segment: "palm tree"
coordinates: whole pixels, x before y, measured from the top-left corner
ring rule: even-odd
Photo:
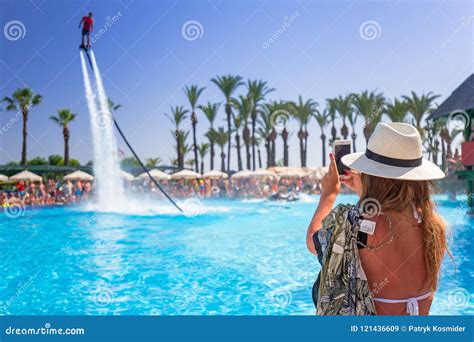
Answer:
[[[293,103],[290,105],[294,108],[291,111],[295,117],[299,124],[300,128],[298,132],[298,138],[300,142],[300,159],[302,167],[306,167],[307,157],[307,143],[309,134],[307,130],[308,125],[311,118],[314,114],[316,109],[317,103],[311,99],[303,101],[303,97],[299,96],[298,103]]]
[[[217,103],[211,104],[209,101],[208,104],[199,107],[202,112],[204,113],[210,124],[210,130],[214,130],[214,122],[217,116],[218,110],[221,104]],[[215,153],[214,144],[215,140],[210,138],[209,135],[206,135],[209,140],[210,146],[210,169],[214,171],[214,159]],[[211,138],[215,136],[211,134]]]
[[[440,133],[440,135],[443,140],[446,144],[446,155],[444,158],[445,161],[447,157],[448,158],[452,158],[453,154],[452,153],[452,143],[457,136],[461,133],[463,132],[463,130],[454,128],[450,129],[446,126],[448,125],[444,126]]]
[[[265,140],[265,145],[267,152],[267,167],[275,166],[276,162],[276,150],[275,141],[277,137],[277,134],[275,130],[273,118],[274,108],[272,103],[266,103],[262,105],[262,109],[260,117],[258,119],[259,124],[262,128],[262,132],[265,132],[266,135]]]
[[[331,143],[338,139],[337,134],[337,130],[335,126],[335,122],[337,113],[337,99],[335,98],[329,98],[331,99],[326,99],[328,112],[328,115],[331,121],[332,126],[331,129],[331,136],[330,143]]]
[[[210,166],[210,170],[214,170],[214,155],[215,151],[214,149],[214,145],[216,142],[217,137],[218,133],[214,128],[210,128],[206,134],[205,135],[208,139],[210,143],[210,151],[211,155]]]
[[[428,133],[428,137],[427,141],[428,145],[427,149],[429,154],[428,158],[432,157],[432,161],[438,166],[438,153],[441,152],[444,156],[444,142],[442,138],[442,151],[439,150],[440,141],[439,138],[441,132],[447,123],[447,118],[438,118],[440,119],[432,120],[428,121],[426,128],[426,130]]]
[[[185,87],[184,91],[187,97],[191,107],[191,119],[193,134],[193,145],[195,165],[195,170],[197,173],[199,169],[198,160],[197,140],[196,135],[196,127],[198,122],[195,110],[197,106],[197,104],[199,97],[205,88],[200,88],[196,85],[195,85]]]
[[[220,155],[221,157],[221,170],[222,172],[226,172],[225,163],[226,157],[225,150],[225,146],[228,142],[228,136],[225,131],[224,127],[219,127],[216,136],[216,140],[215,140],[218,146],[220,147],[221,151]]]
[[[208,143],[200,143],[202,144],[198,145],[198,151],[201,159],[200,168],[200,173],[203,174],[204,172],[204,158],[208,151],[210,146]]]
[[[283,120],[289,120],[290,115],[288,109],[289,106],[288,103],[281,101],[273,101],[263,104],[261,109],[262,115],[271,127],[269,138],[270,140],[270,153],[271,157],[270,161],[270,166],[276,166],[276,149],[275,142],[277,137],[277,133],[275,127],[279,128],[277,125],[280,123],[278,121],[280,116],[284,117]],[[285,166],[288,166],[288,145],[287,147],[288,132],[284,126],[284,128],[281,133],[283,138],[284,146],[284,162]]]
[[[258,164],[258,168],[262,169],[260,168],[264,167],[262,165],[262,160],[261,156],[260,145],[261,139],[257,137],[256,137],[253,143],[256,147],[257,146]]]
[[[394,100],[387,103],[385,113],[389,118],[392,122],[403,122],[408,112],[408,105],[406,101],[395,98]]]
[[[233,105],[237,110],[241,119],[241,123],[243,124],[243,129],[242,133],[243,141],[245,146],[246,154],[246,169],[249,170],[251,169],[251,156],[250,151],[251,139],[250,130],[248,124],[249,119],[252,108],[252,102],[248,97],[240,95],[238,99],[233,99]]]
[[[183,150],[182,144],[184,144],[186,139],[183,139],[184,133],[180,128],[181,124],[187,117],[188,110],[184,110],[183,106],[177,106],[175,107],[171,107],[171,115],[165,113],[165,116],[169,118],[169,119],[175,127],[174,131],[172,133],[176,140],[176,146],[178,166],[180,169],[184,168],[184,155],[182,154]]]
[[[257,129],[257,133],[260,138],[256,138],[256,141],[252,142],[256,145],[257,141],[260,142],[260,139],[263,140],[264,141],[264,145],[267,157],[267,165],[266,163],[267,168],[271,166],[271,159],[272,159],[271,155],[270,136],[272,127],[266,117],[262,115],[259,119],[258,124],[259,122],[259,126]],[[260,160],[259,161],[259,166],[261,169],[262,165],[261,160]],[[260,152],[258,152],[259,156],[259,160],[261,157]]]
[[[422,124],[425,114],[429,113],[433,110],[432,105],[435,99],[436,99],[441,95],[436,95],[431,92],[425,94],[423,93],[421,97],[417,95],[413,90],[410,96],[403,96],[403,98],[407,103],[408,109],[413,118],[414,124],[419,131],[423,137],[424,132]]]
[[[326,127],[329,123],[329,117],[330,117],[328,108],[326,109],[321,112],[320,111],[316,109],[315,112],[314,116],[320,128],[321,132],[321,136],[320,136],[322,144],[322,165],[326,167],[326,140],[325,129]]]
[[[342,119],[343,123],[340,131],[343,138],[346,140],[349,134],[349,130],[346,124],[346,119],[350,121],[354,111],[352,99],[353,95],[349,94],[344,97],[340,95],[337,98],[333,99],[334,101],[336,111],[337,111]]]
[[[385,99],[383,94],[372,91],[370,92],[366,90],[360,94],[353,94],[353,103],[357,110],[359,114],[363,116],[365,120],[365,123],[363,131],[366,140],[366,145],[376,125],[380,120],[385,109],[384,107]]]
[[[234,126],[235,136],[237,154],[238,164],[238,170],[241,171],[242,169],[241,147],[239,130],[242,124],[242,117],[239,115],[232,114]]]
[[[189,135],[189,131],[181,131],[181,133],[178,138],[179,140],[179,150],[177,149],[178,154],[180,154],[181,158],[181,168],[184,168],[185,160],[187,154],[191,151],[191,147],[187,144],[187,139]],[[194,159],[191,159],[186,161],[186,165],[194,166]]]
[[[283,166],[289,166],[289,147],[288,140],[290,136],[290,134],[287,129],[288,123],[286,123],[283,128],[280,134],[282,138],[283,142]],[[291,103],[287,102],[282,102],[282,113],[285,113],[290,114],[290,113],[291,107],[292,109]],[[291,118],[289,114],[287,120],[291,120]]]
[[[67,166],[69,165],[69,145],[70,133],[69,124],[76,118],[77,114],[72,113],[69,109],[58,109],[58,116],[51,116],[50,119],[61,127],[63,131],[64,145],[64,165]]]
[[[356,140],[357,136],[355,128],[359,112],[355,110],[351,110],[349,114],[348,113],[347,118],[351,126],[352,131],[351,136],[352,139],[353,151],[356,152]],[[349,94],[352,104],[353,104],[354,98],[354,94]]]
[[[23,120],[22,135],[22,145],[21,158],[20,165],[26,165],[27,161],[27,137],[28,133],[27,129],[27,125],[29,113],[30,108],[36,106],[40,104],[42,100],[42,96],[33,92],[30,88],[26,88],[18,89],[12,94],[12,97],[4,97],[2,101],[6,103],[6,110],[11,111],[16,111],[21,112]]]
[[[222,76],[219,76],[210,80],[217,85],[223,94],[226,101],[225,110],[227,118],[227,130],[229,145],[228,143],[227,166],[227,170],[230,171],[230,165],[231,143],[230,145],[231,137],[231,122],[232,108],[231,99],[232,95],[236,90],[239,86],[243,84],[241,76],[226,75]]]
[[[145,161],[145,166],[148,168],[153,168],[160,164],[161,162],[161,158],[159,157],[155,157],[157,158],[147,158]]]
[[[252,108],[251,112],[252,132],[252,142],[255,142],[255,132],[258,114],[260,104],[264,99],[266,95],[274,90],[274,88],[270,88],[267,86],[267,82],[260,80],[248,80],[247,84],[248,98],[250,99]],[[255,146],[256,145],[252,144],[252,167],[254,171],[256,167],[255,150]]]

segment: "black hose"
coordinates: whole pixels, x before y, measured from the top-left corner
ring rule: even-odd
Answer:
[[[172,204],[181,212],[183,212],[183,211],[166,192],[161,186],[151,175],[146,167],[140,159],[128,141],[124,135],[117,122],[113,117],[114,124],[122,138],[134,156],[137,160],[144,171],[146,172],[150,179],[159,189]]]

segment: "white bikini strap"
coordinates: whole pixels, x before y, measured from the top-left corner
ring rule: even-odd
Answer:
[[[397,300],[391,299],[377,298],[373,298],[374,301],[376,301],[384,303],[407,303],[407,313],[410,315],[419,315],[419,310],[418,301],[421,300],[425,299],[431,296],[432,292],[428,292],[428,293],[421,295],[417,297],[413,297],[406,299]]]
[[[418,224],[422,223],[422,217],[419,213],[413,202],[412,201],[411,205],[414,218],[416,219]]]

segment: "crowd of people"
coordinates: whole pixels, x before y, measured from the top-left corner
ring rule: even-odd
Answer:
[[[171,196],[177,198],[195,197],[208,198],[240,198],[244,199],[257,198],[267,198],[275,194],[294,194],[303,193],[315,194],[319,193],[319,180],[307,178],[270,178],[213,179],[202,179],[159,181],[162,188]],[[18,203],[23,205],[36,206],[74,204],[89,200],[93,197],[95,183],[90,181],[80,181],[47,179],[46,181],[34,182],[20,181],[15,184],[7,184],[0,188],[0,205],[4,207]],[[132,195],[149,195],[161,197],[161,193],[150,180],[124,181],[125,189]]]
[[[0,203],[3,207],[19,203],[31,206],[49,205],[64,204],[70,204],[80,202],[84,200],[88,200],[91,196],[93,191],[93,186],[92,182],[79,180],[75,181],[59,181],[52,179],[48,179],[45,181],[36,182],[20,181],[13,185],[5,186],[0,190]]]
[[[204,198],[233,198],[248,199],[265,198],[274,199],[285,198],[290,195],[292,199],[297,198],[297,194],[304,193],[312,195],[320,193],[320,179],[306,176],[307,177],[259,177],[219,179],[211,179],[205,178],[185,180],[171,180],[159,181],[162,188],[173,198],[199,197]],[[5,208],[12,205],[19,204],[27,206],[38,206],[76,204],[92,199],[94,192],[94,182],[77,180],[75,181],[49,178],[44,181],[36,182],[20,181],[14,184],[8,183],[0,186],[0,205]],[[129,181],[124,181],[124,185],[128,194],[137,195],[164,197],[157,187],[148,178]],[[449,174],[442,185],[441,190],[449,194],[451,198],[455,198],[457,193],[462,191],[463,186],[454,173],[459,167],[459,162],[449,161]],[[342,192],[350,191],[343,187]]]

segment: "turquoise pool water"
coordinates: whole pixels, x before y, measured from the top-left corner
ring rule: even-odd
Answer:
[[[14,219],[0,212],[0,314],[31,315],[117,314],[126,315],[293,315],[314,313],[311,297],[311,287],[319,270],[317,260],[307,252],[305,245],[305,231],[318,199],[308,196],[298,203],[277,203],[264,201],[210,200],[195,203],[197,208],[191,217],[166,214],[141,216],[97,213],[71,207],[27,209]],[[441,213],[449,221],[452,232],[451,249],[456,261],[446,260],[440,286],[432,310],[432,314],[474,314],[472,287],[474,270],[472,242],[474,221],[465,216],[464,202],[449,202],[445,199],[437,198]],[[341,196],[341,202],[355,202],[354,196]]]

